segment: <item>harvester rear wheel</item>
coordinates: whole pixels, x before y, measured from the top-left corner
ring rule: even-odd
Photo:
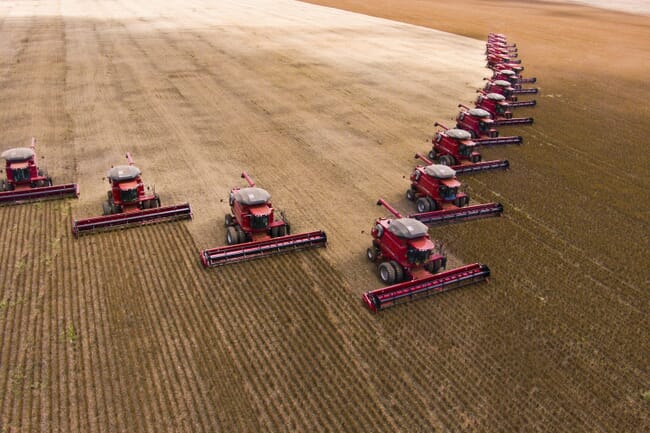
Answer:
[[[455,164],[455,160],[453,156],[449,155],[444,155],[440,157],[439,162],[442,165],[451,166]]]
[[[5,180],[3,179],[1,180],[0,181],[0,191],[5,191],[6,189],[6,184],[7,184]]]
[[[370,262],[375,262],[377,259],[378,253],[376,248],[375,247],[371,247],[367,249],[367,257]]]
[[[433,161],[434,160],[436,159],[437,155],[436,151],[433,148],[428,154],[429,159]]]
[[[416,197],[415,191],[411,188],[406,191],[406,198],[410,201],[414,201]]]
[[[390,262],[384,262],[379,265],[378,270],[379,276],[381,280],[384,284],[393,284],[395,281],[395,270]]]
[[[239,243],[240,243],[239,238],[239,234],[235,227],[233,226],[229,226],[228,228],[227,226],[226,237],[226,243],[229,245],[233,245]]]
[[[225,214],[224,223],[224,224],[226,227],[234,225],[233,224],[233,218],[231,214]]]
[[[416,207],[418,212],[421,213],[429,212],[431,210],[430,208],[430,204],[427,197],[420,197],[416,202]]]
[[[390,265],[391,264],[395,271],[395,282],[399,282],[403,281],[404,277],[404,271],[400,264],[395,261],[390,261]]]

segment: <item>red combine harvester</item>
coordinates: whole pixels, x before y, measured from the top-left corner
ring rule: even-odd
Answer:
[[[530,124],[534,121],[532,117],[522,118],[513,118],[510,110],[511,104],[505,101],[505,97],[502,95],[494,93],[490,93],[486,94],[479,94],[475,104],[476,108],[480,108],[490,113],[494,122],[494,126],[526,125]]]
[[[494,44],[486,44],[486,56],[494,55],[498,55],[507,57],[512,58],[518,58],[518,52],[516,48],[512,49],[507,49],[504,45]]]
[[[487,92],[481,89],[477,90],[480,95],[485,96],[492,94],[502,95],[503,101],[507,103],[509,108],[514,109],[514,108],[531,107],[536,107],[536,100],[526,101],[517,101],[517,97],[512,95],[511,90],[515,90],[509,86],[505,89],[500,86],[492,86],[494,87],[500,87],[499,91]],[[509,97],[498,92],[501,91],[508,93]],[[506,83],[504,80],[502,83]]]
[[[536,83],[536,77],[528,78],[524,78],[519,75],[517,75],[515,71],[508,69],[502,69],[500,70],[494,70],[493,73],[492,80],[504,80],[510,82],[511,86],[515,88],[522,88],[522,84],[532,83]]]
[[[226,214],[225,219],[227,246],[203,250],[200,257],[204,267],[212,267],[293,251],[316,247],[326,246],[327,238],[324,230],[298,234],[290,234],[290,226],[283,212],[279,212],[279,219],[276,215],[270,200],[271,196],[266,190],[257,187],[247,173],[243,171],[242,176],[250,186],[246,188],[235,187],[231,190],[229,196],[229,203],[231,207],[231,214]]]
[[[371,311],[376,312],[399,303],[427,296],[485,280],[490,276],[490,270],[486,265],[477,263],[438,273],[440,269],[446,267],[446,258],[430,239],[427,226],[415,219],[402,217],[398,212],[384,201],[380,199],[377,204],[382,205],[393,214],[395,218],[378,218],[371,232],[373,238],[372,245],[367,251],[367,258],[372,262],[378,263],[378,275],[382,282],[390,286],[364,293],[362,299]]]
[[[96,231],[115,229],[133,225],[142,225],[166,221],[170,221],[193,218],[189,203],[164,207],[160,207],[161,203],[159,195],[154,192],[150,194],[146,191],[140,175],[140,169],[134,165],[130,153],[125,154],[130,165],[121,165],[113,167],[108,171],[107,176],[111,188],[107,193],[107,200],[103,204],[103,216],[73,221],[72,231],[75,236]]]
[[[496,53],[492,53],[487,55],[487,66],[490,68],[494,68],[498,65],[504,65],[512,69],[516,69],[520,72],[524,70],[524,67],[521,65],[522,61],[521,59],[515,59],[511,58],[506,55]]]
[[[491,80],[484,78],[487,82],[483,90],[487,93],[497,93],[501,94],[505,96],[507,100],[512,101],[517,101],[517,95],[524,95],[537,94],[539,89],[535,88],[525,88],[521,87],[517,88],[512,85],[510,81],[506,80]],[[530,105],[536,105],[531,103]]]
[[[432,148],[428,155],[430,160],[438,162],[440,164],[450,166],[459,174],[495,169],[507,169],[510,163],[506,160],[481,161],[481,154],[476,150],[477,144],[473,141],[470,133],[461,129],[449,129],[445,126],[436,122],[435,125],[443,129],[435,132],[432,142]]]
[[[430,226],[466,220],[496,216],[500,216],[503,211],[503,206],[499,203],[490,203],[468,206],[470,199],[466,193],[458,191],[461,185],[455,176],[456,172],[450,167],[433,163],[422,155],[416,153],[415,157],[425,162],[426,166],[417,166],[410,176],[411,186],[405,193],[408,200],[415,202],[418,213],[409,215],[409,218],[413,218]]]
[[[66,184],[53,186],[52,178],[36,165],[35,144],[36,140],[32,138],[31,146],[27,148],[22,147],[6,150],[0,155],[6,162],[5,168],[6,179],[0,179],[0,205],[7,204],[14,204],[32,201],[72,197],[79,197],[79,188],[77,184]]]
[[[508,37],[504,34],[491,32],[488,35],[488,42],[497,42],[506,43]],[[516,47],[516,44],[512,45]]]
[[[471,134],[472,138],[478,145],[484,145],[523,144],[523,136],[515,136],[499,137],[499,132],[494,128],[495,122],[491,117],[490,113],[480,108],[469,108],[462,104],[458,104],[461,109],[456,119],[456,128],[466,130]]]

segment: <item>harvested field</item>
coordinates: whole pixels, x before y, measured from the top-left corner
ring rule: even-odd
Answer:
[[[569,6],[533,3],[539,30],[518,19],[505,25],[495,2],[457,1],[495,11],[492,21],[453,21],[453,7],[440,27],[475,39],[299,2],[254,0],[211,2],[203,0],[153,2],[44,0],[0,2],[0,142],[3,148],[27,144],[31,135],[38,136],[39,151],[56,183],[80,183],[81,199],[0,207],[0,432],[401,431],[636,432],[650,430],[650,382],[648,237],[650,233],[646,142],[648,48],[633,41],[650,39],[648,18]],[[449,121],[457,103],[471,100],[484,75],[483,40],[488,31],[503,31],[519,44],[527,74],[539,77],[539,108],[520,112],[536,116],[534,127],[510,130],[525,136],[524,146],[484,149],[486,158],[508,157],[513,169],[464,178],[475,202],[500,201],[505,205],[505,217],[433,229],[431,237],[444,240],[455,264],[483,261],[494,270],[490,284],[468,287],[373,316],[361,305],[360,294],[381,284],[364,256],[373,219],[385,213],[373,204],[378,195],[409,211],[404,194],[415,151],[424,151],[435,120]],[[275,206],[285,209],[297,231],[326,229],[329,247],[208,270],[200,267],[199,249],[223,244],[225,199],[243,168],[272,193]],[[195,220],[72,238],[70,220],[99,214],[108,184],[102,178],[111,164],[121,164],[127,150],[166,204],[190,201]],[[435,27],[439,22],[419,22],[436,2],[405,2],[399,14],[386,1],[362,11]],[[598,20],[626,26],[605,44]],[[579,54],[594,47],[622,63],[603,65],[601,56]],[[583,24],[571,45],[566,36],[573,18]],[[364,2],[329,1],[352,9]]]

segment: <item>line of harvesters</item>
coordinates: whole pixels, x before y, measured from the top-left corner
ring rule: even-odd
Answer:
[[[377,218],[371,231],[372,245],[367,251],[368,260],[377,263],[379,277],[388,287],[366,292],[362,299],[373,313],[403,301],[448,290],[487,279],[491,271],[485,264],[476,263],[444,271],[447,260],[440,246],[433,243],[428,234],[428,226],[501,215],[503,208],[499,203],[469,205],[470,198],[460,190],[461,185],[456,175],[510,167],[507,160],[483,161],[477,147],[502,144],[522,144],[521,136],[500,137],[496,128],[501,126],[532,124],[533,118],[512,118],[512,108],[534,106],[536,101],[518,101],[518,95],[537,94],[537,89],[523,88],[522,84],[536,82],[521,76],[521,61],[517,59],[517,45],[509,45],[504,35],[490,34],[486,46],[488,65],[493,74],[479,94],[473,109],[461,104],[454,129],[437,123],[428,156],[414,155],[425,164],[415,166],[410,178],[411,184],[406,193],[407,199],[413,202],[417,212],[405,217],[383,200],[378,200],[395,218]],[[233,187],[229,194],[230,213],[225,215],[226,245],[204,250],[200,254],[201,263],[207,268],[293,251],[325,246],[328,238],[323,230],[293,234],[285,213],[274,209],[269,192],[258,187],[247,173],[241,175],[248,184],[247,188]],[[110,185],[100,216],[73,220],[72,231],[75,236],[106,230],[192,218],[191,206],[187,203],[162,207],[159,195],[143,183],[140,169],[134,165],[131,155],[126,153],[128,165],[112,166],[106,176]],[[0,155],[6,162],[6,178],[0,181],[0,205],[50,199],[79,196],[78,184],[53,185],[52,178],[36,163],[35,142],[33,138],[31,147],[9,149]]]
[[[515,108],[536,106],[536,100],[519,101],[517,96],[536,94],[537,88],[523,88],[523,84],[536,82],[535,78],[526,79],[520,75],[523,68],[519,59],[516,44],[510,45],[503,34],[489,34],[486,46],[487,66],[493,71],[484,88],[479,90],[474,109],[461,104],[454,129],[435,122],[438,129],[434,134],[428,158],[420,154],[414,155],[424,163],[415,167],[410,177],[411,184],[406,193],[407,199],[415,203],[416,213],[404,217],[381,198],[377,203],[393,214],[394,218],[378,217],[371,231],[372,244],[367,250],[367,259],[377,264],[377,272],[382,282],[389,286],[363,293],[363,301],[374,313],[401,302],[438,293],[485,280],[490,276],[488,265],[476,263],[440,272],[446,265],[446,258],[440,245],[435,245],[428,235],[428,226],[501,215],[503,208],[500,203],[488,203],[469,206],[469,196],[459,190],[461,186],[455,175],[495,169],[508,169],[510,163],[506,160],[484,161],[478,149],[481,146],[524,143],[521,136],[500,137],[497,127],[511,125],[528,125],[533,123],[533,118],[514,118],[511,110]]]

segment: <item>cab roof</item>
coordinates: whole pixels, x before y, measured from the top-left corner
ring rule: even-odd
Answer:
[[[0,156],[9,162],[18,162],[25,161],[35,156],[35,154],[33,150],[29,148],[19,147],[21,148],[14,148],[4,151]]]
[[[267,203],[270,200],[271,196],[267,191],[261,188],[255,187],[247,187],[239,190],[235,192],[234,196],[236,201],[247,206],[253,206]]]
[[[477,117],[482,118],[490,117],[490,113],[487,111],[483,109],[479,108],[473,108],[468,111],[470,115]]]
[[[461,129],[457,129],[455,128],[453,129],[449,129],[445,132],[447,136],[457,140],[467,140],[471,139],[471,134],[467,131]]]
[[[490,100],[497,101],[503,101],[505,100],[505,96],[495,93],[488,93],[485,97]]]
[[[398,219],[393,219],[388,228],[389,231],[399,238],[408,239],[415,239],[428,235],[428,229],[426,225],[416,219],[410,218],[400,218]]]
[[[439,164],[432,164],[424,167],[424,172],[428,175],[440,179],[450,179],[454,177],[456,173],[455,170],[448,166],[443,165]]]
[[[141,173],[140,169],[135,166],[129,165],[120,165],[112,168],[107,172],[107,177],[116,182],[120,182],[132,180],[139,176]]]

